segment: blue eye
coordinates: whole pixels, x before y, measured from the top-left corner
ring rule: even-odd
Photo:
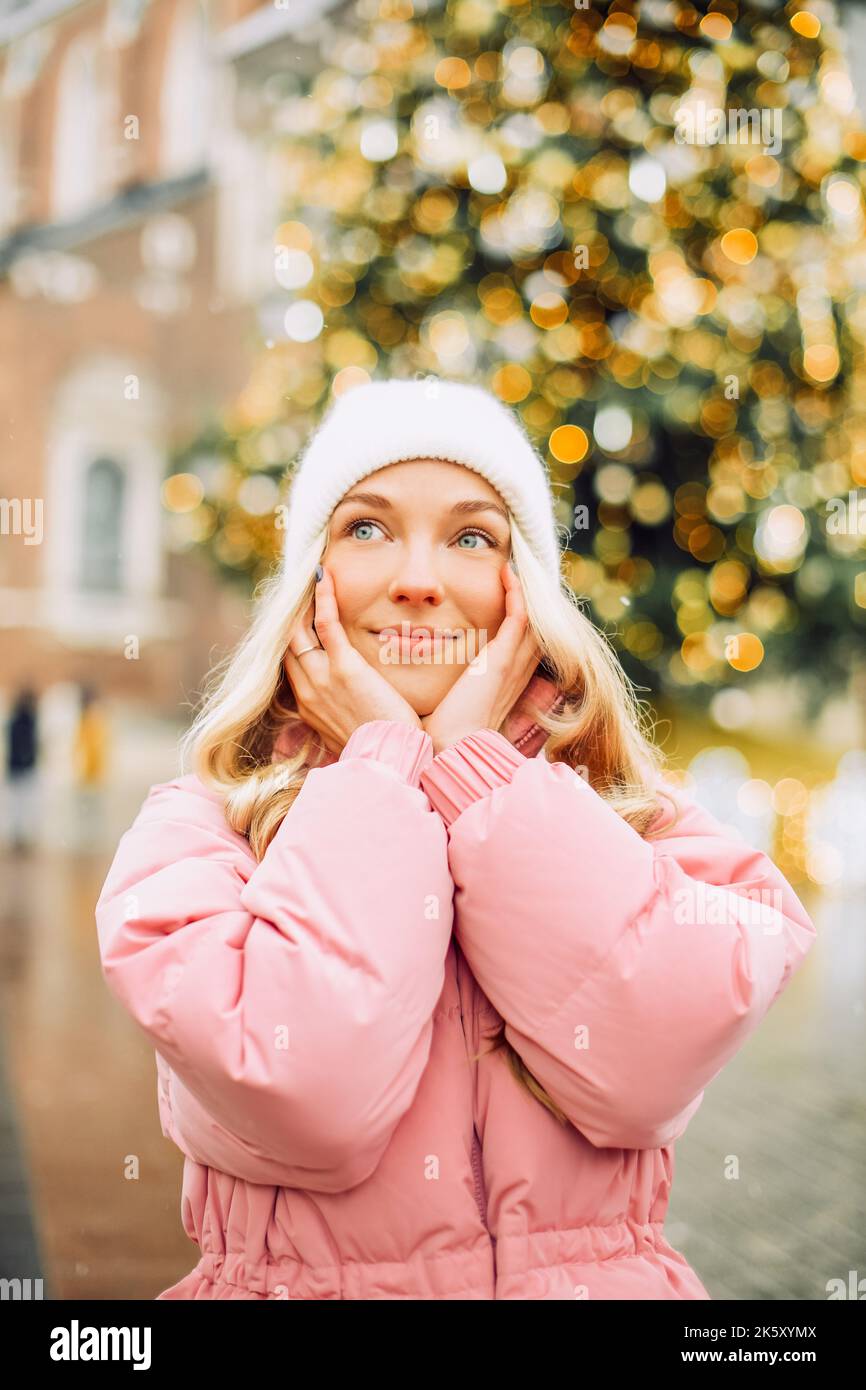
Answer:
[[[344,534],[350,535],[354,535],[357,528],[361,526],[372,527],[377,527],[379,523],[369,520],[360,519],[350,523],[345,529]]]
[[[479,537],[485,540],[495,549],[497,545],[496,540],[486,533],[480,530],[466,530],[457,540],[461,540],[467,537]],[[474,549],[480,548],[476,546],[469,547],[467,548]]]

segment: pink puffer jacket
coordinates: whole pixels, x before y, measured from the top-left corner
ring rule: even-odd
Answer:
[[[549,762],[540,750],[547,735],[518,713],[503,733],[481,730],[434,756],[428,734],[407,724],[372,721],[355,730],[338,759],[312,770],[260,863],[225,820],[218,798],[192,774],[154,786],[120,842],[95,910],[105,980],[157,1048],[159,1110],[163,1131],[185,1154],[181,1220],[202,1257],[161,1299],[708,1299],[708,1290],[663,1234],[678,1138],[701,1103],[705,1087],[751,1035],[811,948],[816,929],[774,864],[672,786],[684,813],[670,835],[645,841],[568,765]],[[473,1061],[503,1019],[507,1038],[569,1120],[563,1125],[515,1079],[502,1050]],[[538,675],[529,693],[557,691]]]

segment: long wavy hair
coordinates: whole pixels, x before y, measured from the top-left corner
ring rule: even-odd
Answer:
[[[319,738],[300,718],[283,662],[294,627],[313,599],[316,567],[328,548],[330,521],[299,561],[296,574],[273,573],[259,584],[250,628],[234,650],[213,666],[205,680],[201,707],[180,743],[182,768],[189,762],[201,781],[221,795],[228,825],[247,838],[254,856],[259,862],[311,770],[328,756]],[[512,555],[526,603],[528,621],[541,652],[545,672],[566,698],[559,713],[532,712],[548,736],[544,748],[547,760],[579,768],[596,792],[644,838],[650,838],[665,795],[679,817],[676,801],[656,785],[667,769],[663,753],[654,741],[645,704],[639,701],[608,640],[583,613],[578,599],[564,577],[555,585],[538,561],[509,508]],[[492,1037],[488,1054],[503,1049],[517,1080],[564,1125],[568,1118],[531,1073],[507,1039],[505,1021]],[[304,730],[292,755],[272,763],[274,739],[293,728]]]

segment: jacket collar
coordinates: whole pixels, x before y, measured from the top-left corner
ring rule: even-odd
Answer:
[[[538,712],[550,713],[558,711],[566,698],[550,679],[536,671],[505,721],[502,730],[503,736],[527,757],[535,756],[546,741],[548,732],[539,726],[535,717]],[[304,736],[304,728],[296,725],[293,730],[283,729],[275,740],[271,757],[272,763],[289,756]],[[338,760],[334,755],[327,752],[319,765],[326,766]]]

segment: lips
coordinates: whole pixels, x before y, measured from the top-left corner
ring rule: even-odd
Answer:
[[[420,627],[413,627],[403,624],[399,630],[395,627],[382,629],[375,633],[381,641],[388,640],[396,640],[413,643],[425,641],[453,639],[457,635],[454,631],[447,629],[432,629]]]

